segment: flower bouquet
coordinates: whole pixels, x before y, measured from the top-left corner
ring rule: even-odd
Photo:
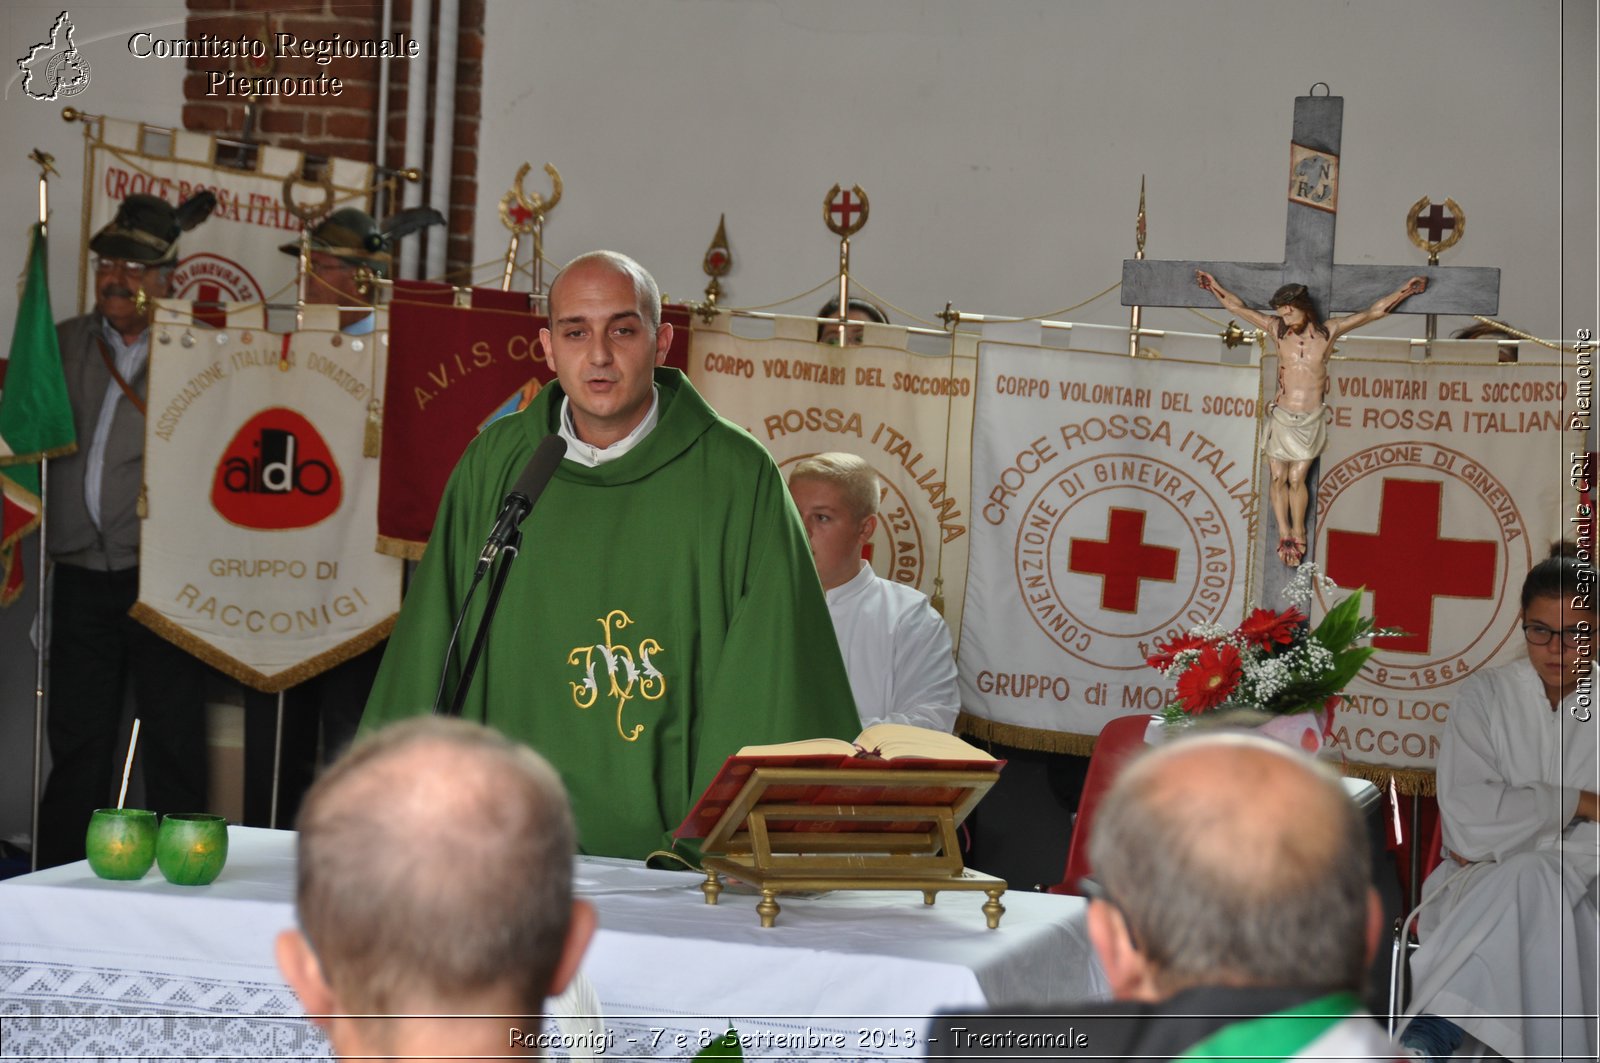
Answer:
[[[1328,611],[1316,628],[1309,628],[1307,611],[1314,585],[1326,595],[1339,589],[1318,573],[1316,564],[1306,563],[1283,592],[1291,604],[1283,610],[1254,609],[1234,631],[1210,624],[1198,626],[1166,643],[1158,642],[1147,663],[1175,684],[1175,699],[1160,714],[1168,725],[1181,725],[1200,715],[1238,709],[1273,717],[1315,712],[1329,722],[1344,689],[1375,651],[1369,640],[1403,632],[1376,627],[1372,617],[1360,613],[1364,595],[1359,589]]]

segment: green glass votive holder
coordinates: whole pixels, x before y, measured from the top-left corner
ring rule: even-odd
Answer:
[[[155,859],[158,833],[155,813],[149,810],[117,808],[104,808],[93,811],[85,839],[85,851],[90,868],[101,878],[113,880],[138,880],[147,873]]]
[[[168,882],[178,885],[208,885],[218,877],[226,861],[228,849],[228,831],[225,816],[196,813],[174,813],[163,816],[155,848],[157,865]]]

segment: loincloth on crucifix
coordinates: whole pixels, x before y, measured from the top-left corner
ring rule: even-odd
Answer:
[[[1330,407],[1324,406],[1312,412],[1289,411],[1274,404],[1267,408],[1261,451],[1271,460],[1287,462],[1310,462],[1320,455],[1327,443],[1327,428],[1331,415]]]

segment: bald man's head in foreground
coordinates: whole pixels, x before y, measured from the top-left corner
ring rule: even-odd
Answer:
[[[1090,936],[1117,999],[1158,1001],[1195,986],[1265,986],[1359,991],[1381,929],[1382,911],[1371,885],[1368,843],[1356,808],[1332,771],[1285,745],[1255,736],[1229,734],[1177,740],[1139,758],[1119,775],[1097,811],[1090,847],[1091,873],[1103,896],[1088,911]]]
[[[336,1054],[505,1054],[509,1027],[536,1025],[545,997],[560,992],[574,974],[594,928],[594,910],[571,895],[576,832],[565,792],[553,769],[533,751],[473,723],[428,717],[395,724],[360,743],[311,787],[298,821],[296,906],[300,930],[285,930],[278,939],[278,964],[308,1012],[325,1028]],[[348,1016],[438,1015],[506,1015],[495,1020],[354,1018]]]

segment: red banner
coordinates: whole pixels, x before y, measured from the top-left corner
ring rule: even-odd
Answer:
[[[428,282],[396,281],[389,316],[390,333],[381,458],[377,548],[384,553],[414,559],[422,556],[447,479],[466,447],[486,423],[509,405],[514,408],[518,393],[531,379],[546,384],[554,375],[539,346],[538,335],[547,322],[528,293],[473,288],[469,307],[456,306],[452,287]],[[663,307],[663,319],[676,329],[667,364],[681,369],[687,366],[690,315],[682,306]]]

